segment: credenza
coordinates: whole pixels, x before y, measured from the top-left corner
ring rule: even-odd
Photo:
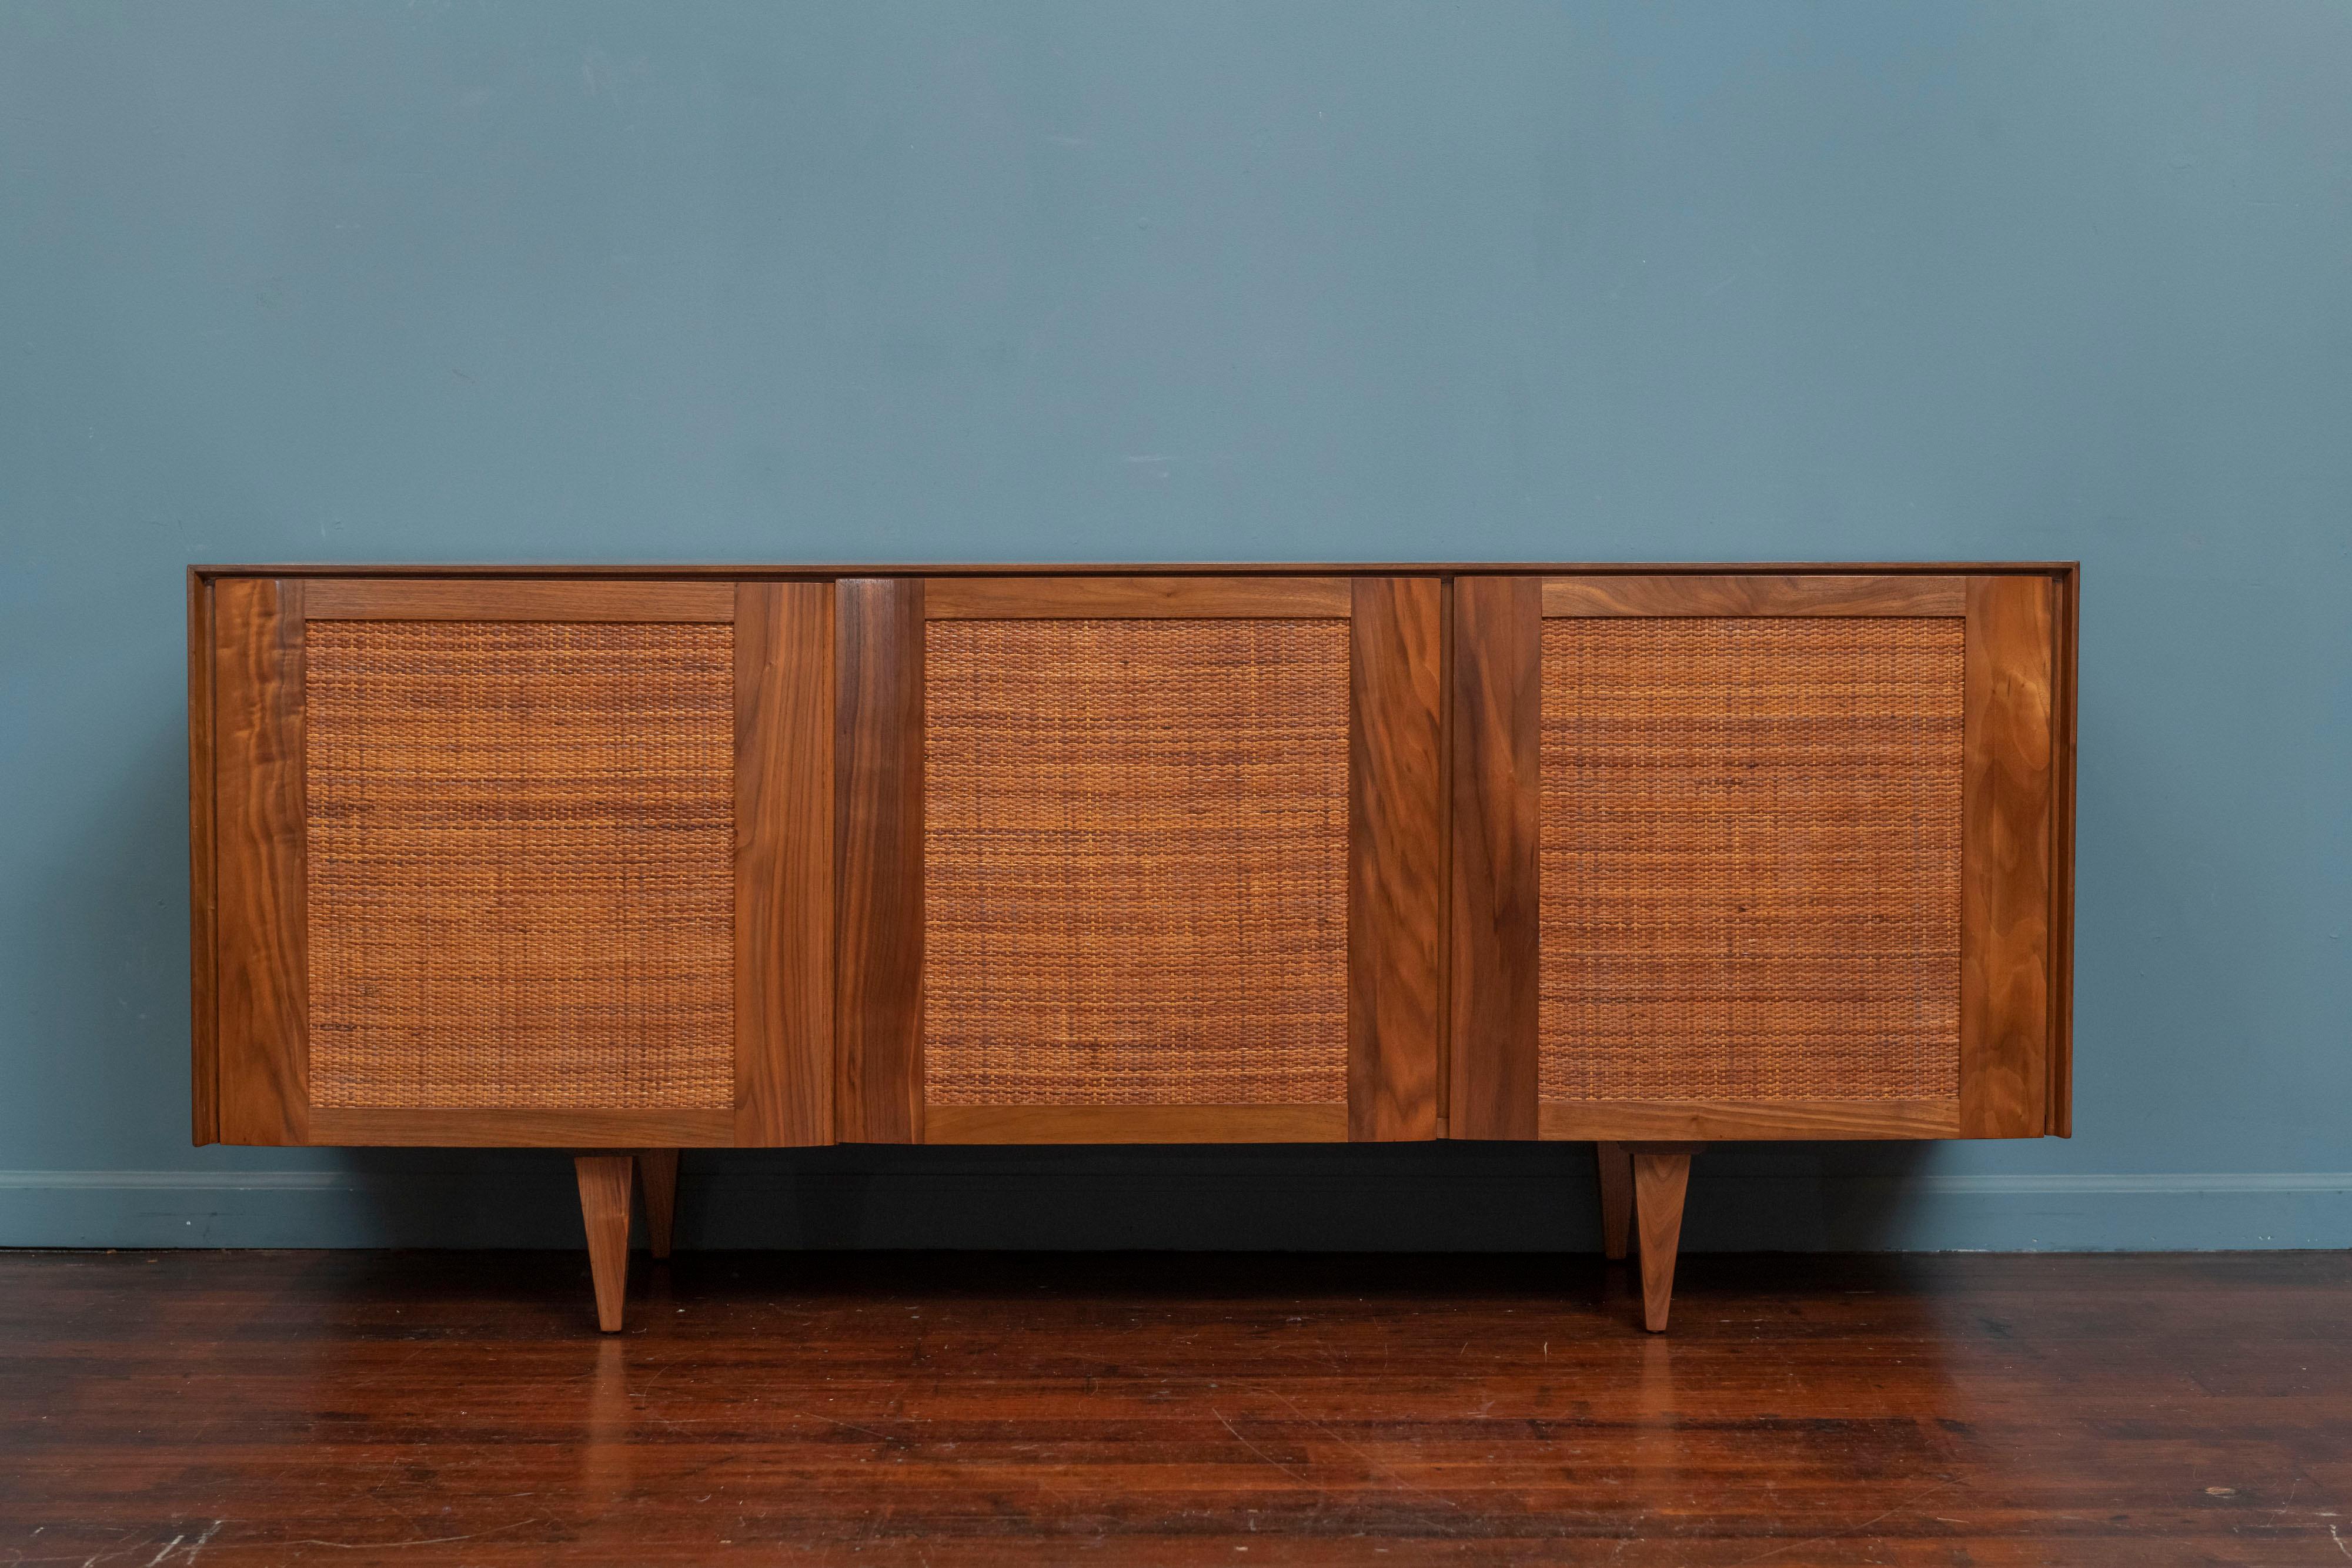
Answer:
[[[189,574],[194,1134],[200,1145],[547,1146],[572,1152],[600,1326],[620,1326],[636,1195],[656,1257],[667,1254],[680,1149],[821,1145],[1574,1140],[1596,1144],[1605,1250],[1638,1256],[1647,1327],[1665,1326],[1691,1155],[1720,1140],[2035,1137],[2069,1132],[2075,567],[2070,563],[1733,566],[1285,565],[1141,567],[196,567]]]

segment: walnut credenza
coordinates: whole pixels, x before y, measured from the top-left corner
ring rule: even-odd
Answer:
[[[1664,1327],[1691,1153],[1720,1139],[2032,1137],[2067,1133],[2075,567],[2049,563],[1762,567],[195,568],[189,573],[194,1135],[199,1144],[534,1145],[574,1150],[601,1323],[619,1326],[635,1185],[665,1254],[680,1148],[852,1144],[1575,1139],[1598,1145],[1607,1249],[1638,1240],[1648,1326]]]

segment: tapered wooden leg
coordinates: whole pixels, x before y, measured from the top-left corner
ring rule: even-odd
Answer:
[[[1645,1327],[1652,1333],[1663,1333],[1667,1325],[1690,1165],[1695,1145],[1640,1144],[1628,1145],[1633,1171]]]
[[[1634,1199],[1631,1157],[1622,1144],[1603,1141],[1595,1145],[1597,1160],[1604,1259],[1614,1261],[1626,1260]]]
[[[616,1332],[622,1328],[629,1253],[633,1157],[626,1153],[577,1155],[575,1166],[592,1271],[599,1327],[606,1333]]]
[[[643,1195],[651,1255],[656,1260],[667,1260],[671,1253],[679,1151],[673,1149],[639,1150],[636,1155],[637,1179]]]

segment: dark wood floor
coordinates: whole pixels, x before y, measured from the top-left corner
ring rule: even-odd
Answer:
[[[638,1267],[628,1333],[593,1332],[583,1259],[566,1254],[0,1253],[0,1564],[848,1562],[1054,1563],[1478,1562],[1678,1564],[2352,1563],[2352,1254],[1685,1259],[1670,1337],[1641,1334],[1624,1274],[1580,1258],[704,1255]]]

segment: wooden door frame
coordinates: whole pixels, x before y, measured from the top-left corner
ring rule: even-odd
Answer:
[[[843,1141],[916,1143],[1206,1143],[1420,1139],[1438,1136],[1444,862],[1441,685],[1444,593],[1438,577],[1135,576],[869,578],[839,582],[838,829],[837,1131]],[[922,1090],[924,626],[931,620],[935,619],[1335,618],[1350,621],[1348,1092],[1346,1104],[950,1107],[926,1104]]]
[[[1454,580],[1449,1134],[1463,1138],[1658,1139],[1999,1137],[2066,1134],[2071,894],[2074,572],[1843,573],[1464,574]],[[1537,1088],[1540,913],[1538,823],[1542,620],[1560,616],[1951,616],[1965,621],[1960,1030],[1958,1096],[1950,1101],[1539,1102]]]
[[[801,1145],[831,1142],[831,832],[833,769],[832,592],[824,582],[393,577],[198,577],[191,573],[191,810],[196,1141],[261,1145],[399,1145],[599,1147]],[[309,1086],[304,670],[306,624],[330,619],[722,622],[735,626],[734,1105],[709,1110],[337,1108],[313,1105]]]

